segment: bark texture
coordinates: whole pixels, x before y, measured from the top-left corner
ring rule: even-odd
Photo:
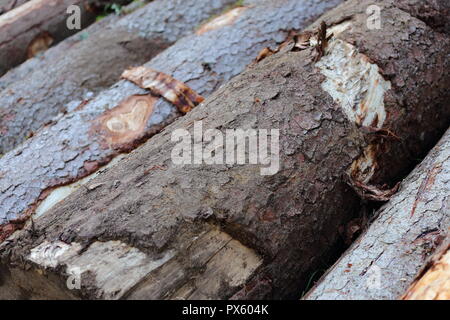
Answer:
[[[445,0],[426,0],[428,1],[417,0],[413,1],[409,0],[398,0],[398,6],[405,9],[409,11],[411,15],[418,18],[426,23],[435,30],[440,32],[444,32],[450,35],[450,19],[448,18],[450,14],[450,2]]]
[[[43,128],[33,137],[1,158],[0,164],[3,174],[0,180],[0,225],[28,216],[36,210],[38,214],[46,211],[49,206],[67,192],[67,188],[53,190],[73,182],[93,173],[120,153],[132,150],[180,115],[176,108],[164,100],[151,96],[144,90],[128,81],[120,81],[87,103],[78,102],[68,107],[75,110],[65,115],[54,124]],[[286,38],[289,29],[301,29],[312,16],[318,15],[338,2],[314,0],[299,2],[295,0],[263,1],[254,7],[236,8],[228,25],[218,25],[216,21],[225,21],[219,17],[205,25],[195,34],[182,39],[145,65],[170,75],[185,83],[203,96],[209,95],[221,85],[245,69],[261,49],[267,46],[275,46]],[[6,234],[22,224],[20,222],[2,228],[9,230]],[[44,198],[48,198],[47,202],[38,206]],[[229,11],[224,16],[229,17]]]
[[[122,18],[111,16],[63,42],[46,52],[43,57],[38,57],[30,60],[8,73],[0,79],[0,115],[0,154],[5,153],[21,143],[34,132],[60,114],[71,110],[71,106],[75,106],[116,82],[124,68],[132,65],[145,63],[180,38],[190,33],[201,23],[213,15],[220,13],[226,6],[232,4],[234,0],[220,0],[206,1],[158,0]]]
[[[366,232],[358,239],[307,295],[304,299],[395,299],[405,292],[428,257],[449,232],[450,224],[450,131],[449,129],[440,142],[417,168],[402,182],[400,190],[391,200],[376,213],[376,219]]]
[[[450,237],[446,241],[442,246],[438,252],[433,257],[420,274],[417,279],[402,298],[403,300],[450,300]]]
[[[187,115],[179,119],[110,169],[102,173],[84,188],[79,189],[62,203],[14,234],[1,245],[3,296],[15,297],[19,293],[32,298],[44,288],[55,297],[71,295],[88,298],[281,298],[298,297],[300,286],[305,284],[311,271],[326,257],[338,238],[337,225],[348,219],[359,206],[359,199],[345,181],[345,173],[369,183],[390,183],[413,162],[413,157],[422,152],[449,126],[448,59],[449,39],[441,33],[437,33],[390,1],[379,2],[385,27],[381,30],[367,30],[365,10],[371,1],[350,1],[322,17],[331,25],[336,24],[324,56],[314,64],[315,49],[311,48],[296,52],[285,50],[263,61],[232,80]],[[191,133],[200,119],[204,129],[214,128],[224,133],[228,129],[280,129],[280,170],[272,176],[262,175],[258,165],[175,165],[170,155],[175,144],[171,139],[172,130],[183,127]],[[81,290],[68,290],[65,279],[77,270],[81,280]],[[400,139],[388,138],[366,129],[369,125],[388,129]],[[347,94],[348,104],[338,97],[346,89],[335,90],[333,84],[342,85],[354,81]],[[310,28],[318,28],[320,20]]]

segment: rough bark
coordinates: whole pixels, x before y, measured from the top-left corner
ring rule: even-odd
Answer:
[[[450,14],[450,2],[445,0],[426,0],[428,1],[417,0],[413,1],[409,0],[399,0],[398,3],[399,8],[404,8],[408,10],[410,14],[425,22],[428,25],[437,31],[446,33],[450,35],[450,19],[448,18]]]
[[[384,206],[376,214],[376,219],[366,232],[358,239],[307,295],[304,299],[395,299],[405,292],[424,263],[427,258],[448,233],[450,225],[450,129],[440,142],[417,168],[402,182],[400,191]]]
[[[3,89],[0,93],[0,154],[5,153],[24,141],[28,137],[59,114],[70,110],[69,102],[76,100],[72,105],[76,105],[117,81],[123,69],[131,65],[144,63],[180,38],[190,33],[203,21],[220,12],[235,0],[220,0],[206,1],[158,0],[122,18],[114,16],[95,24],[81,33],[73,36],[45,53],[43,57],[33,58],[0,78],[0,85]]]
[[[305,284],[310,272],[326,257],[338,238],[337,225],[348,219],[359,206],[359,199],[343,178],[347,173],[368,183],[390,183],[413,162],[413,158],[426,149],[448,125],[448,62],[449,39],[395,6],[395,2],[382,1],[382,19],[386,27],[381,30],[367,30],[365,10],[371,1],[350,1],[322,17],[330,24],[336,24],[324,56],[315,64],[312,60],[317,49],[310,48],[297,52],[289,51],[290,46],[235,78],[187,115],[179,119],[116,165],[102,173],[85,188],[80,188],[66,200],[5,241],[0,247],[4,296],[15,297],[20,293],[33,297],[51,286],[54,297],[71,295],[88,298],[274,298],[298,297],[300,286]],[[171,159],[171,132],[180,127],[192,132],[195,120],[203,120],[203,129],[215,128],[221,132],[236,128],[280,129],[280,170],[272,176],[262,175],[258,165],[175,165]],[[66,286],[66,279],[75,269],[81,272],[81,290],[70,291]],[[332,84],[353,83],[347,94],[348,104],[342,103]],[[374,135],[366,124],[388,129],[399,139]],[[318,28],[320,20],[310,28]],[[132,257],[121,260],[124,254]]]
[[[72,186],[54,189],[74,182],[78,185],[80,179],[93,173],[120,153],[132,150],[180,115],[176,108],[162,99],[142,95],[149,93],[128,81],[120,81],[109,89],[102,92],[92,101],[85,103],[76,103],[69,109],[77,109],[60,118],[54,125],[48,126],[0,159],[3,175],[0,179],[0,225],[28,216],[36,210],[38,214],[44,212],[64,195],[71,192]],[[258,6],[237,8],[223,15],[233,18],[225,25],[217,25],[217,21],[225,21],[227,19],[213,20],[199,29],[197,33],[182,39],[145,65],[170,75],[185,83],[203,96],[209,95],[221,85],[244,70],[262,48],[282,42],[286,37],[289,30],[302,28],[310,18],[323,12],[338,2],[314,0],[299,2],[295,0],[262,1]],[[2,228],[7,234],[22,224],[14,223]],[[115,130],[109,125],[114,121],[121,129]],[[49,198],[46,202],[40,204],[44,198]],[[6,236],[2,233],[0,240]],[[24,167],[23,163],[30,164]]]
[[[435,253],[428,263],[419,275],[417,280],[410,287],[402,298],[405,300],[450,300],[450,238],[447,237],[446,241],[439,250],[439,251]]]

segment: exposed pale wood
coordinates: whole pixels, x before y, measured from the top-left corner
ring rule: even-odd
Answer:
[[[432,258],[425,268],[421,273],[417,279],[402,298],[405,300],[450,300],[450,238],[447,238],[446,242]]]

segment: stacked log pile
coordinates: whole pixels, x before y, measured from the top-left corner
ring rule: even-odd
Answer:
[[[83,31],[81,35],[77,34],[49,50],[41,57],[32,59],[0,78],[0,117],[0,154],[7,152],[22,142],[45,124],[51,121],[60,114],[70,110],[100,91],[115,83],[123,70],[129,66],[146,62],[180,38],[188,34],[204,21],[219,13],[235,1],[229,0],[190,0],[186,1],[158,0],[123,17],[113,15]]]
[[[82,31],[90,35],[82,41],[73,35],[39,57],[32,58],[0,78],[0,154],[0,261],[0,299],[298,299],[318,270],[338,259],[303,298],[313,299],[448,299],[448,233],[450,225],[449,200],[450,98],[448,6],[445,0],[381,0],[374,5],[370,0],[326,1],[319,0],[207,1],[156,0],[123,17],[111,16]],[[365,208],[384,203],[375,213],[366,217]],[[342,243],[355,240],[344,253]],[[25,10],[33,0],[13,10]]]
[[[35,56],[44,51],[52,45],[57,43],[89,25],[95,21],[96,13],[102,9],[106,5],[112,1],[84,0],[30,0],[28,1],[7,1],[0,9],[5,13],[0,15],[0,75],[2,75],[11,68],[15,67],[27,59]],[[115,1],[119,3],[124,1]],[[69,18],[72,13],[72,18]]]

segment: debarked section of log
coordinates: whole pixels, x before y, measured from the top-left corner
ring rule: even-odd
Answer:
[[[169,298],[176,299],[203,299],[214,296],[227,285],[231,291],[244,284],[261,264],[262,260],[259,256],[226,234],[213,227],[203,229],[198,238],[186,244],[182,251],[170,250],[162,254],[145,253],[120,241],[94,242],[87,246],[75,242],[68,244],[59,240],[43,242],[32,250],[24,263],[27,265],[26,270],[14,269],[9,272],[0,269],[3,287],[1,295],[2,299],[14,297],[15,285],[28,277],[33,277],[33,291],[25,298],[46,298],[55,299],[74,298],[72,293],[82,287],[91,288],[91,295],[99,299],[138,299],[150,296],[155,299]],[[49,286],[45,284],[45,278],[54,276],[58,269],[63,269],[67,278],[65,286]],[[240,267],[228,264],[230,260],[237,262]],[[180,288],[176,286],[180,283],[186,283]],[[208,275],[199,278],[200,273]],[[189,268],[182,268],[188,264]]]

